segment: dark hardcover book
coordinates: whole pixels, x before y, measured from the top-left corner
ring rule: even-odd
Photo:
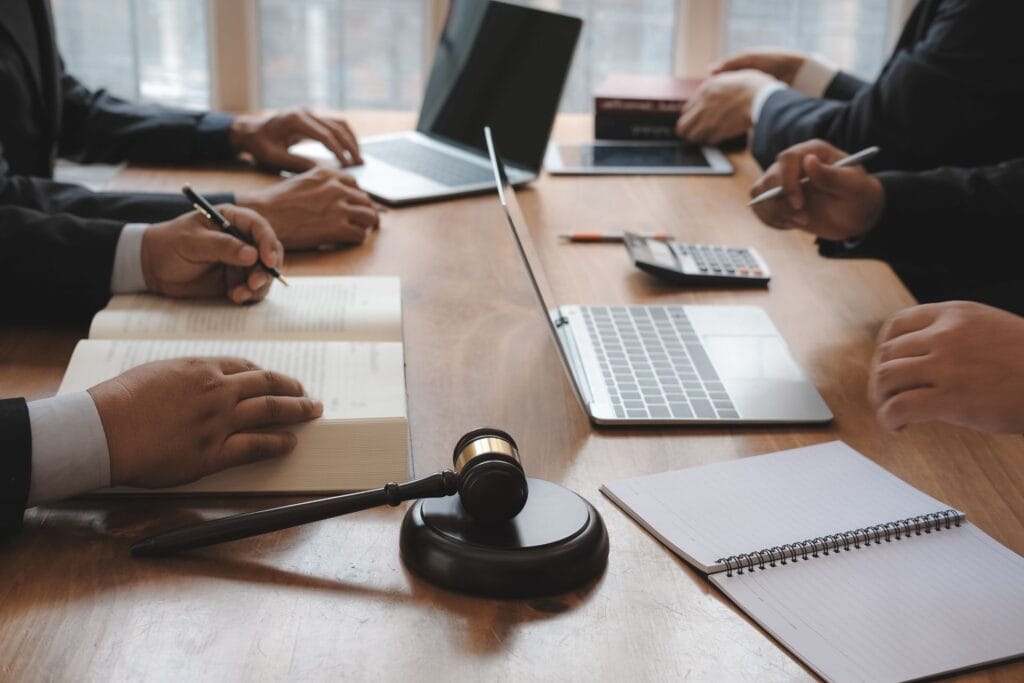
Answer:
[[[674,138],[674,126],[684,104],[701,83],[701,79],[685,79],[668,76],[628,75],[611,75],[595,89],[595,138],[615,140],[653,140]]]
[[[595,139],[604,140],[668,140],[675,139],[675,125],[679,116],[678,112],[641,114],[635,113],[602,112],[595,114]]]

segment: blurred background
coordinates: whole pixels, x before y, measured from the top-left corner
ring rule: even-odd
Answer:
[[[450,1],[475,3],[483,0],[52,0],[58,37],[67,69],[91,87],[103,87],[125,97],[202,108],[250,110],[298,105],[337,109],[417,109],[436,40]],[[772,45],[796,48],[823,54],[853,73],[869,78],[875,76],[913,4],[912,0],[523,0],[519,3],[578,15],[586,21],[561,109],[568,112],[590,112],[592,87],[611,72],[701,75],[713,59],[750,47]]]

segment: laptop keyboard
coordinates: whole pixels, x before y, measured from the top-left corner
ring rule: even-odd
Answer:
[[[449,187],[488,182],[493,184],[494,178],[492,171],[487,167],[475,165],[463,159],[428,146],[405,139],[404,138],[363,143],[360,150],[392,165],[428,178]]]
[[[581,308],[617,418],[660,418],[739,419],[738,414],[683,309],[675,306],[587,306]]]

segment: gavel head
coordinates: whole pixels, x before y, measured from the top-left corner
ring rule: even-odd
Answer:
[[[510,520],[522,510],[528,497],[528,484],[514,440],[506,432],[493,428],[478,428],[464,435],[456,445],[453,455],[454,468],[459,477],[458,490],[462,506],[477,521],[493,524]]]

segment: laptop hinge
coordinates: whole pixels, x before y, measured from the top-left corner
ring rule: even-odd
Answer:
[[[572,332],[569,327],[570,320],[559,311],[552,313],[552,318],[558,337],[558,342],[564,352],[569,369],[575,381],[574,383],[580,394],[580,398],[588,411],[593,397],[587,378]]]

